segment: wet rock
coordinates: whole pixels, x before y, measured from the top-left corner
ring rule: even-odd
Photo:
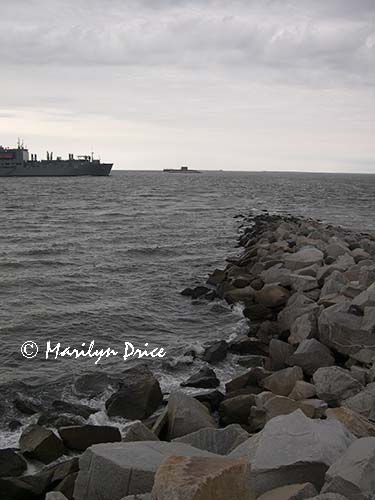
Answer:
[[[373,437],[359,439],[350,445],[346,451],[331,465],[326,474],[326,483],[322,489],[322,493],[327,493],[329,492],[344,495],[351,500],[370,500],[374,498],[375,490],[375,438]]]
[[[324,345],[315,339],[306,339],[301,342],[296,350],[289,358],[288,363],[293,366],[300,366],[306,375],[312,376],[318,368],[330,366],[334,365],[335,361],[329,349]]]
[[[158,469],[152,491],[152,498],[176,500],[255,500],[255,496],[251,490],[250,467],[244,459],[230,459],[226,457],[185,457],[173,456],[165,460]]]
[[[196,431],[206,427],[217,427],[216,423],[209,413],[206,407],[194,398],[179,391],[171,393],[168,403],[168,436],[170,440]]]
[[[356,394],[343,401],[343,406],[347,407],[365,417],[366,418],[371,418],[375,421],[374,417],[373,419],[375,404],[375,382],[369,384],[362,390]]]
[[[284,368],[288,365],[288,360],[295,350],[295,348],[289,344],[278,339],[271,339],[269,346],[269,354],[271,361],[271,365],[274,370],[279,370]]]
[[[83,417],[75,415],[68,414],[64,414],[52,412],[49,412],[45,414],[41,414],[37,421],[38,425],[44,426],[57,427],[56,428],[68,426],[79,425],[85,425],[86,421]]]
[[[205,349],[203,356],[203,360],[209,363],[216,363],[221,361],[225,359],[227,355],[227,350],[228,348],[227,343],[224,339],[220,341],[216,342],[210,346]]]
[[[109,416],[119,416],[130,419],[144,419],[150,416],[163,402],[163,397],[159,383],[150,371],[144,366],[131,368],[124,373],[124,380],[119,390],[110,397],[106,402],[106,408]]]
[[[254,390],[256,392],[260,392],[256,390],[260,385],[261,381],[265,379],[270,373],[261,368],[252,368],[246,372],[236,377],[225,384],[226,393],[229,394],[234,393],[242,389],[246,388],[250,388],[250,390]]]
[[[273,338],[279,335],[279,331],[277,321],[271,321],[267,320],[262,322],[259,327],[256,331],[256,336],[261,342],[265,344],[269,344],[272,339]],[[255,325],[250,325],[253,326],[253,331]]]
[[[255,298],[256,302],[266,307],[277,308],[285,305],[290,295],[290,292],[284,288],[278,285],[266,285],[260,290],[255,293]]]
[[[226,278],[226,272],[225,270],[215,269],[210,275],[208,279],[207,280],[207,284],[213,285],[216,286],[223,282]]]
[[[296,382],[299,380],[303,380],[303,370],[299,367],[295,366],[295,367],[288,368],[274,373],[268,377],[263,380],[263,387],[268,390],[277,395],[288,396],[294,387]]]
[[[326,470],[343,454],[346,449],[355,439],[346,429],[335,421],[329,420],[312,420],[305,416],[302,411],[298,410],[291,414],[283,416],[276,417],[269,421],[261,432],[246,441],[230,453],[229,457],[246,457],[250,464],[255,491],[258,496],[272,489],[290,484],[311,482],[319,491],[323,484]]]
[[[62,441],[51,431],[38,425],[31,425],[23,431],[20,437],[19,446],[22,453],[25,457],[35,459],[47,464],[55,460],[64,454],[65,449]]]
[[[336,408],[328,409],[326,413],[327,418],[334,418],[338,420],[354,435],[358,438],[371,436],[375,437],[375,424],[359,414],[348,408],[344,407],[338,407]]]
[[[221,391],[215,390],[210,392],[205,392],[201,394],[194,394],[194,398],[205,405],[209,410],[213,412],[217,410],[221,402],[224,398],[224,396]]]
[[[214,388],[220,385],[220,382],[217,377],[215,373],[211,368],[207,367],[203,367],[196,373],[191,376],[184,382],[180,384],[183,387],[209,388]]]
[[[105,426],[86,425],[80,426],[63,427],[57,430],[66,447],[72,450],[85,451],[90,446],[94,444],[103,443],[116,442],[121,441],[121,435],[119,430],[117,427]]]
[[[213,454],[192,447],[184,443],[153,441],[151,442],[138,442],[103,444],[94,445],[86,450],[80,458],[80,469],[75,483],[74,494],[74,500],[108,500],[119,499],[127,495],[147,493],[152,489],[156,472],[163,461],[170,456],[198,456],[217,457]]]
[[[341,368],[336,366],[326,367],[320,368],[314,373],[313,378],[318,397],[324,400],[331,406],[338,406],[340,402],[360,392],[364,387],[354,378],[350,374],[350,372]]]
[[[234,304],[238,302],[242,302],[253,298],[255,293],[255,292],[250,285],[249,286],[242,288],[233,288],[229,290],[224,293],[224,299],[230,304]]]
[[[32,399],[31,398],[27,398],[24,396],[18,395],[18,397],[14,399],[13,403],[16,409],[20,412],[26,415],[33,415],[42,411],[42,406]]]
[[[311,496],[317,494],[316,488],[310,483],[304,483],[298,484],[289,485],[274,489],[263,494],[256,500],[300,500],[311,499]]]
[[[293,399],[297,401],[313,398],[316,394],[316,389],[314,385],[310,383],[309,383],[302,380],[296,382],[294,387],[290,394],[289,393],[289,398]]]
[[[65,413],[76,415],[78,415],[86,419],[92,414],[100,410],[86,405],[68,402],[61,400],[56,400],[52,402],[52,411],[56,412]]]
[[[203,286],[200,285],[193,288],[185,288],[185,289],[181,291],[181,295],[185,296],[189,296],[193,299],[195,299],[199,298],[203,296],[210,291],[210,288]]]
[[[250,320],[253,321],[264,321],[268,319],[272,318],[273,313],[272,313],[271,309],[261,304],[249,304],[251,305],[247,305],[243,311],[244,316]]]
[[[250,415],[251,408],[255,403],[255,395],[251,394],[245,394],[228,398],[223,401],[222,402],[219,407],[219,413],[221,421],[225,425],[234,424],[234,423],[246,425],[248,422]]]
[[[33,484],[28,483],[24,478],[3,477],[5,478],[0,478],[0,491],[4,500],[39,500],[41,492],[36,489]]]
[[[238,358],[237,363],[241,366],[247,368],[264,367],[269,360],[269,358],[265,356],[257,355],[248,355],[246,356],[242,356]]]
[[[159,438],[145,425],[140,421],[133,421],[122,430],[122,442],[148,441],[159,441]]]
[[[54,465],[48,466],[44,471],[50,473],[49,489],[53,488],[62,482],[65,478],[71,474],[78,472],[79,468],[78,457],[74,457],[74,458],[60,462]]]
[[[0,449],[0,478],[9,476],[16,477],[22,475],[27,468],[27,464],[23,457],[10,448]]]
[[[221,455],[226,455],[239,445],[250,437],[248,433],[238,424],[232,424],[222,429],[206,428],[200,430],[182,437],[174,439],[174,441],[186,443],[196,448],[204,450]]]
[[[239,354],[267,355],[268,349],[266,345],[261,341],[257,337],[252,337],[242,336],[237,339],[231,342],[229,346],[229,350],[234,353]]]
[[[286,255],[284,261],[287,268],[293,271],[307,267],[315,264],[319,264],[323,263],[324,255],[322,251],[314,247],[305,247],[294,253]]]
[[[81,396],[90,397],[88,398],[96,397],[101,395],[110,388],[118,388],[121,380],[111,377],[105,373],[95,372],[90,373],[86,373],[77,377],[74,382],[73,387],[73,391],[76,395]]]

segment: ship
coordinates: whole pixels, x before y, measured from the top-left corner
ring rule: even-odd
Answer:
[[[197,173],[202,173],[196,170],[189,170],[187,166],[181,166],[180,169],[163,169],[163,172],[172,173],[180,173],[184,174]]]
[[[113,165],[112,163],[103,163],[98,159],[94,159],[94,154],[74,157],[73,153],[69,155],[68,159],[63,159],[58,156],[54,160],[52,152],[47,152],[46,159],[39,160],[36,154],[29,154],[28,150],[19,139],[17,148],[11,148],[0,146],[0,177],[12,177],[51,176],[109,176]]]

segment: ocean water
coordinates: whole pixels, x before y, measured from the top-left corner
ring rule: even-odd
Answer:
[[[192,360],[184,354],[191,348],[199,350],[205,342],[232,337],[247,328],[238,308],[233,310],[219,301],[192,301],[179,293],[184,287],[203,283],[212,269],[225,266],[226,255],[238,252],[236,241],[241,220],[236,215],[254,213],[266,210],[318,218],[325,221],[365,231],[375,231],[375,175],[204,172],[199,175],[182,175],[147,172],[114,171],[109,178],[0,178],[0,334],[1,346],[0,379],[1,406],[0,429],[5,436],[10,418],[21,418],[13,409],[12,401],[17,393],[42,398],[71,398],[70,388],[74,377],[87,371],[102,370],[119,375],[132,363],[117,357],[102,359],[98,366],[89,358],[44,359],[46,341],[77,348],[94,340],[97,348],[122,349],[125,340],[141,348],[146,342],[153,347],[163,347],[168,354],[164,360],[148,361],[157,374],[165,391],[175,386],[200,364],[187,364]],[[30,339],[39,345],[38,356],[26,360],[20,353],[21,345]],[[230,377],[235,368],[227,363],[217,368],[222,379]]]

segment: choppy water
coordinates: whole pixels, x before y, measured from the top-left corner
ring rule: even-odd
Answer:
[[[210,270],[223,265],[225,257],[234,250],[239,220],[234,218],[235,214],[266,209],[314,217],[353,228],[375,231],[375,176],[274,173],[203,173],[199,175],[176,175],[157,172],[115,172],[109,178],[0,178],[0,336],[1,342],[0,385],[5,409],[12,407],[7,402],[17,390],[41,393],[55,390],[61,392],[75,374],[95,368],[91,359],[44,360],[42,352],[32,360],[24,359],[20,353],[21,343],[31,339],[43,349],[47,340],[77,347],[94,339],[98,347],[121,347],[125,339],[137,345],[148,343],[165,347],[171,359],[182,356],[188,347],[211,339],[226,338],[244,328],[239,314],[218,302],[192,302],[178,293],[184,287],[204,280]],[[153,363],[165,387],[178,383],[185,372],[165,370],[160,364]],[[111,373],[123,371],[127,366],[119,358],[101,361],[100,366]]]

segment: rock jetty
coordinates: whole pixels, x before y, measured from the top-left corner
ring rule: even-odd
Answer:
[[[224,300],[230,305],[241,305],[249,327],[246,333],[230,341],[220,339],[207,345],[195,370],[178,391],[163,395],[158,380],[145,365],[126,371],[123,381],[98,374],[86,374],[75,381],[75,390],[81,395],[103,393],[109,385],[114,391],[106,403],[107,416],[114,419],[113,426],[94,426],[87,423],[92,408],[57,401],[50,410],[59,418],[30,426],[22,432],[18,449],[0,449],[0,500],[304,500],[375,500],[375,238],[371,235],[329,225],[314,220],[266,214],[243,219],[239,255],[228,259],[225,268],[214,270],[203,285],[182,290],[186,300]],[[238,364],[238,374],[230,380],[219,380],[215,368],[229,362]],[[30,415],[40,413],[39,407],[18,398],[15,406]],[[31,475],[26,471],[30,461],[41,465],[38,473]],[[120,432],[116,424],[121,418],[130,423]],[[185,392],[185,387],[200,389],[194,396]],[[218,389],[224,383],[225,391]]]

